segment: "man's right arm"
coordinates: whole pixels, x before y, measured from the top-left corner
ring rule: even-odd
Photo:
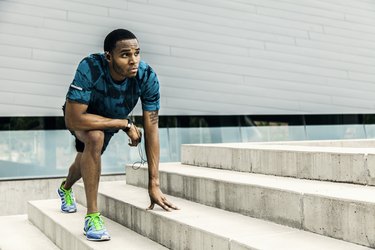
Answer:
[[[100,130],[111,129],[124,129],[128,124],[128,119],[113,119],[93,114],[87,113],[87,109],[88,105],[76,102],[71,101],[67,99],[65,111],[65,122],[68,129],[72,131]]]

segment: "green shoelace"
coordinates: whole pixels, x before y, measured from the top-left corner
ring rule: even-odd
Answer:
[[[85,216],[88,217],[89,217],[89,226],[95,225],[94,226],[97,231],[98,230],[102,230],[104,226],[104,222],[101,217],[99,212],[97,213],[90,214]]]
[[[64,193],[64,197],[67,205],[69,206],[73,204],[72,191],[72,189],[67,190],[65,189],[61,186],[61,191],[62,189]]]
[[[69,206],[73,204],[72,191],[71,187],[69,190],[66,190],[64,187],[64,186],[66,182],[66,180],[64,180],[61,184],[60,188],[64,193],[64,198],[66,202],[67,205]]]

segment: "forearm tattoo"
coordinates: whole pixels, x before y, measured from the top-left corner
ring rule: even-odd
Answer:
[[[158,112],[156,111],[152,111],[151,113],[150,111],[150,115],[151,123],[154,124],[158,124]]]

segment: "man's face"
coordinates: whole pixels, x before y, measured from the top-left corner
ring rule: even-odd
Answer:
[[[140,50],[138,42],[136,39],[130,39],[124,40],[117,41],[115,49],[110,53],[108,60],[111,74],[114,80],[120,81],[128,78],[135,77],[137,73],[140,60]]]

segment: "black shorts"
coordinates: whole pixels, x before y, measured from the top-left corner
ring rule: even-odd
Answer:
[[[104,130],[104,141],[103,146],[101,152],[103,154],[109,143],[113,135],[119,131],[117,129],[116,131],[112,130],[110,131]],[[84,150],[85,144],[77,138],[77,137],[74,132],[74,131],[69,130],[71,134],[75,137],[75,147],[77,152],[81,152],[81,154]],[[66,104],[64,104],[62,108],[64,116],[65,118],[65,108]]]
[[[103,154],[109,143],[109,142],[114,134],[113,132],[102,131],[104,132],[104,141],[101,153]],[[81,152],[81,154],[84,150],[85,144],[77,138],[73,131],[70,131],[71,133],[75,138],[75,147],[77,152]]]

